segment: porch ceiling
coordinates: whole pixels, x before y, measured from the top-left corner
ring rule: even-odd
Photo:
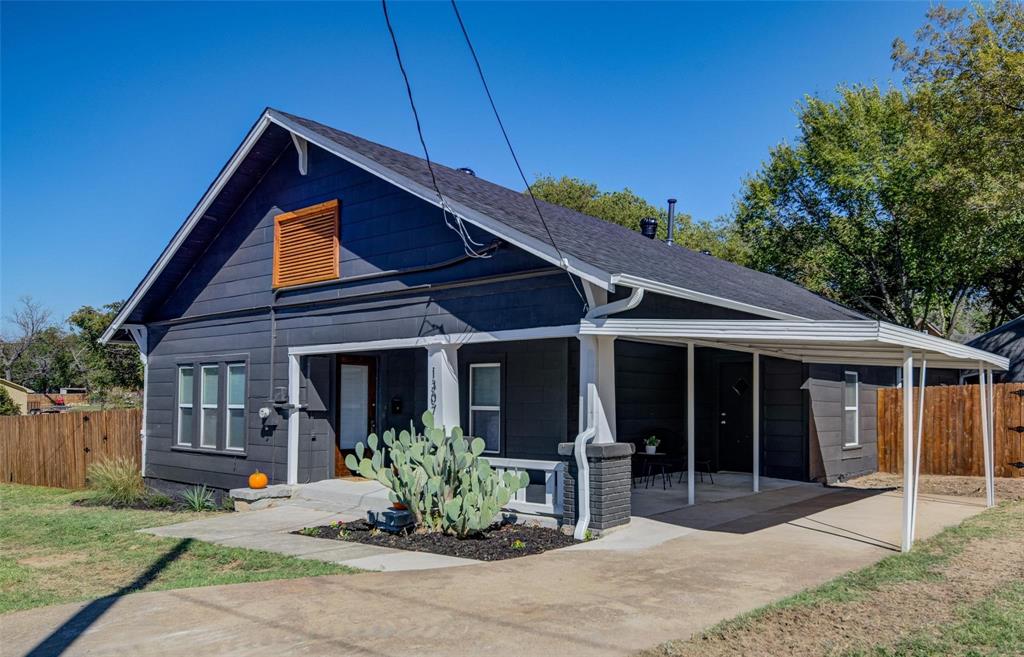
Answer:
[[[580,335],[616,336],[643,341],[672,344],[693,343],[697,345],[753,352],[811,363],[832,363],[895,366],[902,365],[905,351],[909,350],[917,357],[925,356],[930,367],[962,369],[978,367],[979,362],[994,369],[1007,370],[1008,358],[947,340],[883,322],[868,320],[818,321],[764,320],[662,320],[605,318],[581,321]]]

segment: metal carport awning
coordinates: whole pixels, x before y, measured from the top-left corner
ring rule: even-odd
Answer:
[[[754,353],[753,367],[756,377],[760,354],[811,363],[902,367],[903,374],[903,401],[904,455],[903,552],[911,548],[915,533],[922,433],[920,418],[923,413],[927,367],[979,370],[979,396],[984,454],[987,505],[994,505],[992,370],[1008,370],[1008,359],[992,353],[880,321],[865,320],[817,321],[789,320],[691,320],[597,318],[580,321],[580,336],[608,336],[687,347],[687,443],[691,505],[693,501],[694,424],[692,419],[694,394],[693,347],[702,346]],[[753,489],[758,491],[758,457],[759,451],[758,396],[755,385],[754,402],[754,456]],[[915,362],[921,373],[918,400],[916,436],[912,383]]]

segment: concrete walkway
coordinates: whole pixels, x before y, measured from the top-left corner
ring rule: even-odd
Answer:
[[[302,528],[355,520],[364,516],[360,514],[327,512],[296,505],[287,504],[262,510],[222,515],[188,522],[141,530],[157,536],[195,539],[227,546],[269,551],[305,559],[325,561],[365,570],[384,571],[419,570],[474,564],[475,560],[304,536],[291,533]]]
[[[641,518],[633,528],[585,546],[500,562],[413,572],[373,573],[134,594],[112,602],[57,606],[0,616],[1,654],[22,655],[43,644],[38,654],[142,656],[179,654],[240,655],[401,655],[458,657],[484,655],[626,655],[668,639],[685,637],[711,624],[894,554],[900,531],[900,496],[893,493],[795,487],[670,512],[659,518]],[[920,503],[919,535],[929,535],[982,510],[980,501],[924,496]],[[641,540],[654,530],[668,535],[656,541]]]

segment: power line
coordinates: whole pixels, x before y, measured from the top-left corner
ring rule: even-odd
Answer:
[[[409,78],[402,59],[398,42],[389,15],[387,0],[382,0],[382,7],[385,20],[393,46],[396,58],[405,86],[409,102],[415,122],[416,128],[435,192],[438,197],[444,219],[447,226],[458,234],[462,240],[466,254],[475,258],[489,258],[490,254],[486,250],[478,251],[475,247],[485,246],[474,240],[459,215],[450,208],[440,189],[423,132],[421,123],[414,99]],[[455,226],[450,222],[449,215],[455,219]]]
[[[574,288],[586,307],[587,302],[572,276],[568,271],[568,262],[559,248],[542,213],[538,202],[526,177],[499,113],[485,77],[482,67],[455,0],[451,0],[451,5],[477,70],[488,100],[514,162],[552,246],[555,250],[561,266],[565,268]]]

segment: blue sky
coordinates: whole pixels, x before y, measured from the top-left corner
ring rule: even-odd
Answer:
[[[378,3],[178,3],[3,3],[0,9],[0,305],[5,315],[20,295],[31,294],[62,318],[82,304],[98,305],[128,296],[265,106],[282,108],[418,155],[419,146]],[[579,176],[608,189],[630,188],[659,205],[670,195],[698,219],[728,214],[743,177],[756,170],[772,145],[795,134],[795,104],[806,94],[829,95],[838,83],[898,83],[887,54],[894,36],[912,37],[927,8],[923,3],[797,3],[567,4],[466,2],[460,6],[526,173]],[[394,3],[391,10],[433,157],[448,165],[474,167],[478,175],[518,189],[522,187],[489,109],[450,8],[448,3]]]

